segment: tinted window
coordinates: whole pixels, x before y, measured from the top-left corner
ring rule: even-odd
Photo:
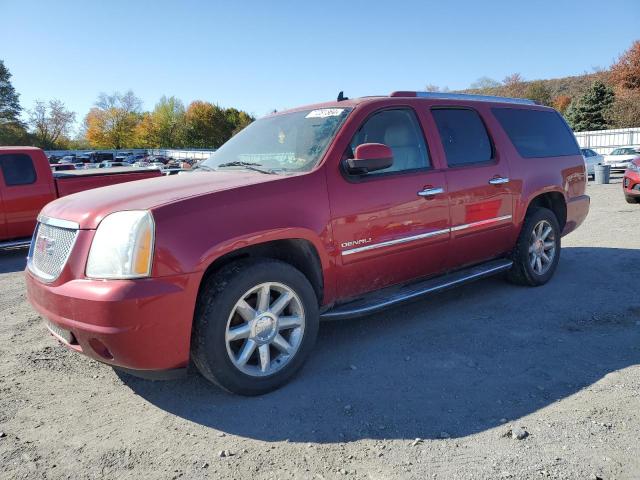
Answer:
[[[580,153],[573,134],[558,113],[554,111],[546,111],[508,108],[494,108],[492,111],[507,134],[521,156],[527,158],[564,156],[569,155],[579,155]]]
[[[379,172],[381,173],[402,171],[428,167],[430,165],[424,137],[414,112],[407,109],[400,109],[396,110],[384,110],[373,115],[363,124],[355,135],[350,145],[351,151],[345,155],[351,158],[356,147],[364,143],[381,143],[390,147],[393,151],[394,161],[392,166]]]
[[[0,155],[0,168],[1,168],[6,186],[22,185],[34,183],[36,179],[36,174],[31,157],[24,154],[9,154],[5,155]]]
[[[479,115],[476,111],[468,109],[438,109],[431,110],[437,126],[449,166],[457,166],[491,161],[493,156],[491,142],[485,127]]]

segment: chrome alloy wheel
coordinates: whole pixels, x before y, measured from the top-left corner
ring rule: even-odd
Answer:
[[[263,283],[248,290],[234,306],[228,319],[225,334],[227,352],[234,366],[247,375],[258,377],[270,375],[284,367],[294,357],[302,342],[305,325],[305,315],[301,300],[292,289],[282,283]]]
[[[547,220],[540,220],[533,229],[530,237],[529,254],[529,259],[532,270],[538,275],[542,275],[546,273],[552,265],[556,252],[556,247],[555,234],[551,225]]]

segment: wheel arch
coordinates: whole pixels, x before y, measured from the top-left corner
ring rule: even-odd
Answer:
[[[567,221],[567,203],[564,195],[561,191],[551,190],[550,191],[538,192],[531,197],[526,207],[520,220],[522,224],[528,212],[530,212],[532,208],[543,207],[552,211],[555,215],[559,224],[561,233],[564,229]]]
[[[249,258],[268,258],[282,261],[291,265],[303,273],[310,283],[318,299],[318,305],[321,305],[326,294],[326,282],[322,260],[317,246],[309,240],[304,238],[279,238],[232,249],[215,257],[206,268],[201,279],[198,293],[209,277],[216,274],[223,267],[234,261]]]

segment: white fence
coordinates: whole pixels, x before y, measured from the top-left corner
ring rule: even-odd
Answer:
[[[627,146],[640,147],[640,127],[636,128],[630,128],[610,130],[579,132],[575,132],[575,136],[581,148],[590,148],[601,154],[609,154],[614,148]]]
[[[125,153],[158,155],[179,160],[194,160],[198,161],[208,158],[215,150],[191,149],[122,149],[120,150],[57,150],[45,151],[47,156],[54,155],[60,157],[67,155],[74,155],[78,156],[92,152],[99,153],[109,153],[113,154],[114,158],[119,154]]]

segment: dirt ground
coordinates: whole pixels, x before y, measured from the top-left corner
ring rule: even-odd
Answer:
[[[24,252],[0,255],[0,479],[116,478],[356,479],[477,479],[481,478],[640,479],[640,206],[625,204],[617,176],[613,185],[589,185],[593,208],[584,226],[563,240],[562,257],[554,279],[542,288],[515,287],[496,277],[363,319],[323,324],[315,351],[304,369],[291,384],[274,393],[254,399],[225,394],[194,373],[180,381],[152,382],[130,377],[59,346],[26,301],[23,284]]]

